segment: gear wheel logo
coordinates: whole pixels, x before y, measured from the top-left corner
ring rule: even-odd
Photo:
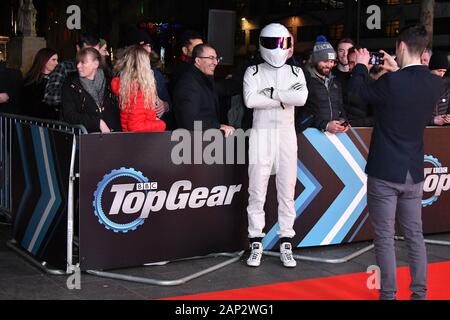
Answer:
[[[138,218],[133,221],[129,223],[124,224],[120,224],[112,221],[108,218],[103,209],[103,204],[102,202],[103,194],[107,186],[111,184],[114,180],[123,177],[129,177],[135,179],[139,183],[148,183],[149,179],[144,176],[141,172],[136,170],[132,168],[121,168],[118,170],[113,170],[108,174],[104,176],[102,180],[98,183],[97,188],[94,194],[94,198],[93,205],[95,215],[99,218],[99,223],[103,225],[107,229],[115,232],[116,233],[126,233],[129,231],[135,231],[139,226],[144,225],[145,219],[141,218]]]
[[[437,168],[441,168],[442,166],[438,159],[430,155],[425,155],[424,162],[427,163],[431,164],[433,167]],[[422,200],[422,206],[425,207],[431,206],[433,204],[437,201],[439,197],[437,195],[433,195],[433,196],[427,199]]]

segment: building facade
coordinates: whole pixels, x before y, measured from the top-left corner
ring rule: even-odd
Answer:
[[[299,53],[311,50],[318,35],[325,35],[330,41],[335,43],[343,37],[350,37],[363,46],[373,50],[383,49],[391,51],[395,49],[395,40],[400,29],[407,25],[420,23],[420,0],[374,0],[352,1],[321,1],[277,1],[278,5],[273,1],[266,1],[266,7],[261,6],[257,11],[250,10],[243,11],[237,36],[237,54],[242,55],[257,48],[260,29],[268,22],[277,21],[285,25],[296,38],[296,52]],[[450,50],[450,1],[436,0],[434,19],[434,28],[433,49]],[[372,24],[374,16],[373,11],[368,11],[368,8],[375,5],[380,9],[380,25],[375,29],[369,29],[368,21]],[[253,1],[244,1],[247,8],[252,8]]]

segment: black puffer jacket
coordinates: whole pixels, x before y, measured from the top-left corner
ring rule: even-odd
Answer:
[[[28,84],[24,85],[24,94],[23,113],[27,116],[43,119],[56,120],[60,120],[60,111],[58,106],[51,106],[47,104],[43,101],[45,90],[48,80],[48,76],[43,76],[41,79],[35,82]]]
[[[90,133],[100,132],[100,120],[102,119],[112,131],[121,131],[119,110],[117,101],[110,88],[111,79],[106,78],[106,83],[104,101],[102,106],[98,107],[96,103],[89,93],[83,88],[79,78],[78,73],[72,73],[63,85],[62,94],[63,116],[64,121],[70,124],[82,124],[87,130]]]
[[[430,123],[430,125],[434,126],[435,125],[434,121],[434,117],[439,115],[443,115],[450,114],[450,79],[446,78],[444,78],[445,87],[444,91],[437,104],[433,113],[433,117]]]
[[[359,96],[354,93],[349,91],[348,94],[348,98],[347,102],[344,107],[349,120],[352,127],[374,127],[374,110],[372,106],[364,101]]]
[[[309,68],[305,68],[304,73],[306,78],[309,95],[305,106],[299,116],[304,119],[313,116],[311,126],[324,131],[327,125],[330,121],[342,119],[347,119],[347,116],[343,106],[342,89],[340,84],[332,74],[327,88],[324,81],[317,76],[313,70]]]
[[[7,93],[9,97],[8,102],[0,104],[0,113],[17,114],[19,115],[22,114],[22,103],[23,81],[22,75],[20,71],[15,69],[9,68],[7,67],[5,62],[0,61],[0,93]]]

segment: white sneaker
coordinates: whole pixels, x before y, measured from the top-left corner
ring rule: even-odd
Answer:
[[[293,256],[292,250],[292,246],[290,243],[286,242],[287,243],[282,243],[280,246],[280,254],[281,252],[280,258],[283,263],[284,267],[290,268],[294,268],[297,264],[296,261]]]
[[[263,252],[263,248],[262,243],[258,242],[253,242],[251,245],[251,250],[249,258],[247,260],[247,265],[251,267],[259,267],[261,263],[261,260]]]

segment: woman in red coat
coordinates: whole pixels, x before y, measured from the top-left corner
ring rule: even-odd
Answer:
[[[157,118],[156,113],[156,105],[159,100],[156,91],[156,85],[153,73],[150,63],[150,58],[147,52],[140,46],[133,46],[128,49],[121,60],[117,63],[120,68],[120,76],[113,79],[111,85],[113,93],[119,97],[120,105],[120,114],[122,131],[127,132],[160,132],[165,130],[166,126],[165,122]]]

